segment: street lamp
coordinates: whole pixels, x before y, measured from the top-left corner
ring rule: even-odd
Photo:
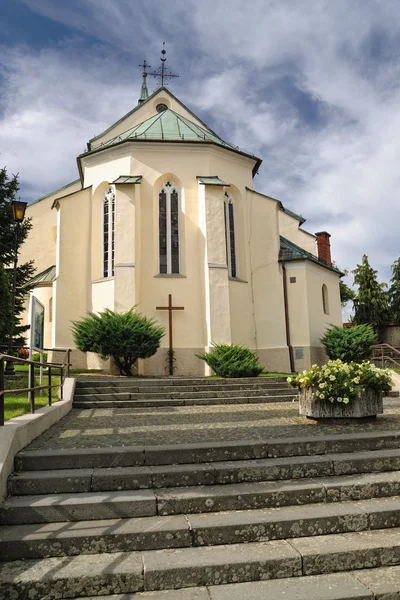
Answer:
[[[13,268],[12,291],[12,320],[9,338],[8,341],[8,347],[7,354],[12,355],[12,345],[15,328],[15,307],[16,285],[16,281],[18,258],[18,246],[20,226],[24,219],[27,203],[20,200],[13,200],[11,203],[12,216],[15,223],[14,232],[14,261]],[[6,364],[5,375],[14,375],[14,365],[13,361],[8,360]]]

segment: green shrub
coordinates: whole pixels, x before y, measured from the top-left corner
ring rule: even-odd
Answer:
[[[333,326],[325,332],[325,334],[321,340],[325,348],[328,357],[333,360],[339,359],[345,362],[361,362],[366,359],[370,358],[372,351],[372,346],[377,342],[377,338],[371,325],[362,324],[352,327],[343,327]]]
[[[36,352],[32,354],[32,360],[35,362],[47,362],[48,357],[48,353],[46,352],[43,353],[43,361],[41,361],[40,353],[38,352]]]
[[[93,313],[79,321],[73,322],[73,332],[75,343],[78,349],[84,352],[96,352],[105,360],[111,355],[122,375],[132,376],[132,367],[138,358],[147,358],[155,354],[165,333],[164,328],[160,326],[152,319],[146,317],[132,309],[125,313],[117,313],[107,309],[99,314]]]
[[[263,367],[258,362],[257,356],[248,348],[240,345],[220,344],[212,344],[212,349],[208,352],[197,355],[197,357],[205,361],[213,370],[218,376],[226,378],[257,377],[263,371]]]

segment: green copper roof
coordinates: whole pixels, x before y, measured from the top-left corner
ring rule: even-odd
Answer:
[[[56,266],[54,265],[48,268],[35,276],[27,282],[26,286],[32,286],[34,287],[40,284],[47,284],[51,283],[55,280],[56,272]]]
[[[290,262],[298,260],[307,260],[319,265],[332,271],[341,276],[344,274],[336,268],[332,266],[328,265],[317,257],[280,235],[280,245],[279,260],[283,262]]]
[[[138,176],[120,176],[115,180],[111,183],[114,184],[138,184],[142,178],[141,174]]]
[[[222,186],[229,186],[229,185],[217,176],[197,176],[197,178],[201,184],[207,185]]]
[[[196,124],[175,112],[170,109],[167,109],[130,129],[101,145],[107,147],[126,140],[133,140],[137,139],[144,140],[167,140],[172,141],[176,140],[185,141],[197,141],[211,142],[230,149],[236,150],[235,147],[225,142],[209,129]]]

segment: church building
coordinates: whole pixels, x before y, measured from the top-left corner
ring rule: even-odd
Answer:
[[[164,325],[167,333],[157,354],[141,362],[138,369],[142,375],[161,376],[168,374],[169,312],[158,308],[167,307],[170,295],[172,306],[182,309],[172,311],[174,370],[175,375],[201,376],[207,372],[205,363],[195,356],[216,342],[242,344],[254,350],[267,370],[286,372],[303,369],[326,358],[320,340],[329,324],[342,325],[339,286],[340,272],[332,265],[329,234],[323,231],[313,235],[302,228],[305,220],[284,206],[280,201],[253,189],[253,179],[261,165],[261,159],[224,141],[162,84],[152,95],[148,96],[145,70],[139,104],[125,116],[88,142],[86,151],[77,157],[78,179],[28,206],[26,215],[32,217],[33,227],[21,253],[21,260],[34,259],[37,270],[32,293],[45,307],[45,347],[74,349],[71,322],[83,318],[89,311],[100,312],[106,307],[121,313],[136,306],[138,311]],[[104,363],[95,355],[82,353],[75,349],[72,353],[73,367],[100,368]]]

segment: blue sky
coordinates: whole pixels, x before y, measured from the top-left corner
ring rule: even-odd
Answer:
[[[400,7],[397,0],[254,0],[250,3],[244,0],[171,0],[167,3],[151,0],[0,0],[2,39],[0,43],[0,161],[11,172],[20,172],[21,194],[29,202],[77,178],[75,157],[84,150],[86,142],[136,105],[140,87],[140,64],[145,58],[154,68],[158,66],[162,42],[166,40],[169,66],[181,76],[170,83],[170,89],[224,139],[260,156],[264,161],[254,183],[257,190],[282,200],[286,206],[308,218],[304,227],[312,232],[326,228],[332,235],[332,252],[340,267],[354,268],[365,252],[383,280],[389,281],[391,264],[400,254],[399,232],[400,76]],[[149,81],[150,92],[156,88],[155,82]]]

